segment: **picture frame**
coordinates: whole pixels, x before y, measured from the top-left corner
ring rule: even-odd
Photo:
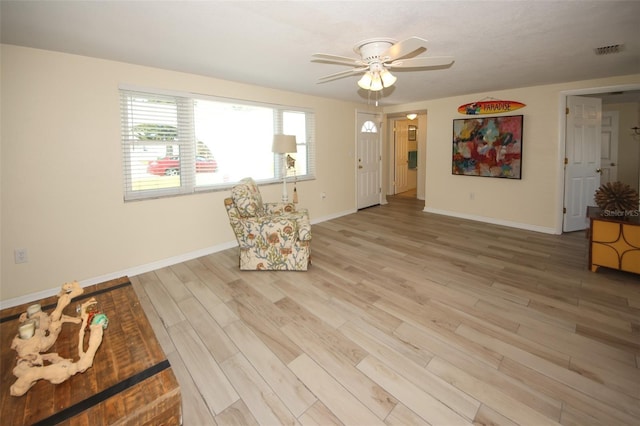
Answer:
[[[408,128],[408,141],[416,141],[417,139],[417,126],[413,125],[409,125]]]
[[[523,115],[480,117],[453,119],[452,174],[459,175],[514,179],[521,179],[522,175]]]

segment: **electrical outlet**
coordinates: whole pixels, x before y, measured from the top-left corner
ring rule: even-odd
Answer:
[[[14,249],[14,259],[16,264],[23,263],[27,263],[28,261],[28,254],[27,249],[24,248]]]
[[[325,192],[322,192],[321,195],[321,199],[325,199],[327,197]]]

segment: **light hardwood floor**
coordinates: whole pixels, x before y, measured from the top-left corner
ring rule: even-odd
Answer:
[[[584,232],[555,236],[462,220],[421,212],[422,202],[404,197],[392,197],[388,205],[371,208],[313,226],[312,263],[309,272],[240,272],[235,248],[130,278],[181,385],[185,425],[317,425],[340,424],[363,425],[477,424],[532,425],[623,425],[640,424],[640,276],[609,270],[592,273],[587,270],[587,242]]]

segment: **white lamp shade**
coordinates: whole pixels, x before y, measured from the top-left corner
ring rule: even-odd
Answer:
[[[358,82],[359,87],[363,88],[361,89],[369,90],[371,85],[372,79],[371,74],[368,70]]]
[[[393,85],[396,81],[398,79],[387,70],[385,68],[380,74],[381,79],[384,87],[389,87]]]
[[[384,87],[379,73],[374,73],[371,84],[370,89],[372,91],[379,91],[383,89]]]
[[[273,139],[272,152],[281,154],[297,152],[296,139],[295,135],[275,134]]]
[[[387,70],[383,69],[381,72],[375,71],[367,71],[358,82],[358,86],[366,90],[375,91],[379,91],[384,88],[392,86],[396,81],[398,79]]]

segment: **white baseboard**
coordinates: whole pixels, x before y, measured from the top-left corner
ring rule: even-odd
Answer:
[[[134,276],[204,256],[238,246],[236,241],[229,242],[168,258],[142,265],[137,266],[95,277],[79,281],[80,287],[85,287],[125,276]],[[3,309],[43,299],[58,294],[60,287],[42,291],[6,300],[0,301],[0,309]]]
[[[334,219],[351,214],[356,213],[357,213],[357,209],[352,209],[354,210],[348,210],[340,212],[327,216],[315,219],[312,218],[310,221],[312,225],[315,224]]]
[[[425,212],[448,216],[488,223],[526,230],[549,234],[558,234],[555,228],[551,228],[516,222],[508,221],[480,216],[472,215],[426,207],[422,210]]]
[[[133,267],[80,281],[81,287],[85,287],[121,277],[124,276],[134,276],[211,254],[238,246],[236,241],[228,242],[187,253],[150,263]],[[526,224],[495,219],[430,208],[426,207],[422,211],[431,213],[488,223],[549,234],[557,234],[553,228],[540,227]],[[11,299],[4,300],[0,300],[0,309],[3,309],[43,299],[55,295],[59,292],[60,287],[42,291]],[[312,225],[358,212],[354,209],[340,212],[327,216],[311,220]]]
[[[204,256],[231,248],[236,247],[238,243],[235,241],[228,242],[187,253],[150,263],[133,267],[99,276],[79,281],[80,287],[85,287],[125,276],[134,276]],[[58,294],[60,287],[42,291],[6,300],[0,300],[0,309],[3,309],[23,304],[29,303],[35,300],[40,300]],[[350,214],[356,213],[356,210],[349,210],[320,218],[310,221],[314,224],[333,219]]]

